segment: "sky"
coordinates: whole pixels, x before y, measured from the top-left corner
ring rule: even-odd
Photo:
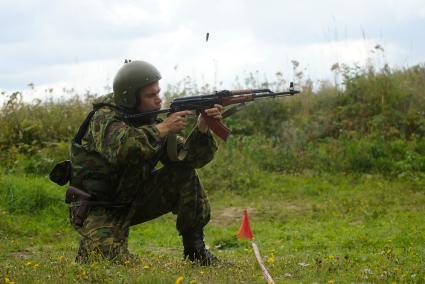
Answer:
[[[160,83],[163,89],[190,75],[199,85],[208,84],[226,89],[234,87],[236,77],[243,79],[251,72],[258,72],[262,78],[273,80],[276,72],[282,72],[285,79],[289,81],[295,79],[291,60],[298,61],[305,77],[317,82],[321,80],[332,80],[331,66],[335,63],[363,66],[370,58],[376,65],[388,63],[393,67],[402,68],[425,62],[425,0],[348,0],[294,1],[224,0],[206,1],[184,0],[123,0],[119,1],[99,0],[59,0],[53,1],[31,0],[0,0],[0,91],[7,92],[22,91],[27,101],[46,96],[46,90],[53,89],[50,95],[59,96],[64,95],[63,89],[74,89],[79,93],[90,92],[100,94],[107,92],[117,71],[126,59],[149,61],[159,69],[163,77]],[[383,49],[374,49],[379,44]],[[30,83],[34,85],[34,90],[29,87]],[[210,37],[206,42],[207,31]]]

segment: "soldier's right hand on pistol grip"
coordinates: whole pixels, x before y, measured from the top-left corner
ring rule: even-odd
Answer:
[[[161,137],[163,137],[169,134],[175,134],[179,132],[187,126],[187,121],[185,116],[190,115],[194,114],[190,111],[179,111],[181,112],[176,112],[171,114],[162,122],[156,125],[157,129],[159,130],[160,136]]]

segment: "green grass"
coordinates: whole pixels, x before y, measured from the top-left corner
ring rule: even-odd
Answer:
[[[16,283],[71,283],[75,282],[138,283],[174,283],[179,276],[183,276],[183,283],[265,283],[248,242],[236,240],[235,236],[241,221],[243,208],[248,208],[251,223],[255,238],[268,268],[276,283],[425,283],[425,191],[421,186],[424,181],[416,179],[388,179],[372,175],[283,175],[261,172],[255,175],[257,187],[229,191],[224,188],[208,191],[214,215],[206,230],[206,241],[218,257],[232,263],[214,267],[198,267],[182,261],[181,241],[175,229],[174,216],[169,214],[155,220],[137,226],[132,229],[129,242],[130,250],[140,256],[142,263],[121,265],[106,262],[84,265],[74,263],[79,235],[69,227],[67,217],[67,209],[63,202],[64,189],[54,186],[46,178],[15,175],[0,175],[0,276]]]

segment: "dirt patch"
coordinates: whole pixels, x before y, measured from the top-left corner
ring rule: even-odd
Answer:
[[[217,226],[229,226],[242,223],[241,222],[243,217],[243,211],[245,208],[237,207],[229,207],[213,212],[212,217],[210,223]],[[246,208],[249,214],[255,212],[255,209],[251,208]]]
[[[19,251],[11,253],[10,255],[14,257],[26,259],[29,259],[32,253],[31,251],[27,250],[21,250],[23,251]]]

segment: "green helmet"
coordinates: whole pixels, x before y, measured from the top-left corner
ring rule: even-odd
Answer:
[[[161,79],[161,75],[157,69],[151,64],[147,62],[143,61],[128,61],[126,60],[124,65],[120,68],[115,77],[113,83],[114,100],[117,105],[129,109],[134,109],[137,105],[137,99],[136,97],[137,93],[141,88],[158,81]]]

